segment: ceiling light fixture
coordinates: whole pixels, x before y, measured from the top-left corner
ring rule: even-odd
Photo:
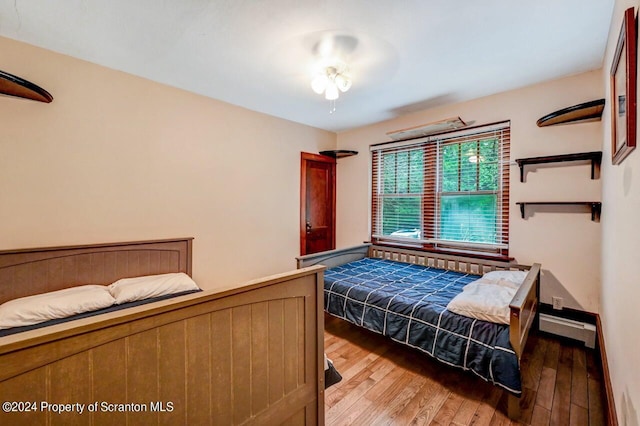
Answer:
[[[348,91],[352,85],[351,77],[348,72],[348,68],[343,64],[337,64],[322,68],[311,81],[311,86],[314,92],[318,94],[324,94],[326,99],[330,101],[330,113],[335,112],[335,102],[339,97],[339,93]]]

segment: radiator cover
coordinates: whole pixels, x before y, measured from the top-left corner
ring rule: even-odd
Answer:
[[[540,330],[546,332],[584,342],[585,346],[589,348],[595,348],[596,334],[596,329],[595,325],[590,324],[558,317],[546,314],[539,314],[539,322]]]

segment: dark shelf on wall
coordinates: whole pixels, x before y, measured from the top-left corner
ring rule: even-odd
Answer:
[[[602,157],[602,151],[597,151],[595,152],[587,152],[567,154],[535,157],[515,159],[520,169],[520,182],[524,182],[524,167],[528,165],[557,163],[581,161],[591,161],[591,179],[596,179],[599,175],[600,168]]]
[[[574,123],[592,121],[599,121],[601,118],[605,103],[605,99],[599,99],[597,100],[591,101],[575,105],[555,111],[539,119],[537,122],[538,127],[544,127],[553,125]]]
[[[525,216],[525,206],[539,206],[543,205],[548,206],[587,206],[591,208],[591,221],[599,221],[601,212],[601,202],[586,201],[582,201],[576,202],[577,201],[567,202],[549,202],[537,201],[535,202],[519,202],[515,203],[520,207],[521,216],[524,220]]]
[[[358,151],[348,150],[328,150],[326,151],[320,151],[320,154],[323,155],[338,159],[356,155],[358,154]]]
[[[51,94],[41,87],[29,81],[3,71],[0,71],[0,95],[2,94],[20,98],[28,99],[46,103],[52,102],[53,98]]]

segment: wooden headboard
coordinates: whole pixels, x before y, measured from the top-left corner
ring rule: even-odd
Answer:
[[[183,272],[192,275],[192,238],[181,238],[135,242],[113,243],[0,251],[0,303],[17,298],[43,293],[86,284],[107,285],[122,278],[173,272]]]

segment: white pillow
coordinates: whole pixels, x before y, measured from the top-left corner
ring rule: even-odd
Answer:
[[[455,296],[447,306],[447,310],[461,315],[486,321],[502,324],[510,324],[510,310],[509,305],[516,292],[515,288],[484,281],[482,279],[473,282],[465,286],[462,292]]]
[[[200,290],[194,281],[185,273],[170,273],[164,274],[121,279],[108,286],[110,292],[118,304],[166,295],[188,291]]]
[[[491,281],[497,284],[514,288],[518,288],[524,281],[528,273],[527,271],[492,271],[483,275],[482,279],[485,281]]]
[[[106,286],[94,285],[84,285],[66,289],[15,299],[0,305],[0,329],[31,325],[54,319],[64,318],[85,312],[97,310],[111,306],[115,303],[115,299],[111,296]]]

